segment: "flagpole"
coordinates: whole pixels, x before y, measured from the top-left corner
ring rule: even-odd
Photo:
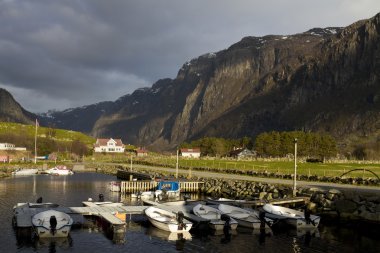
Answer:
[[[37,157],[37,125],[38,123],[36,118],[35,127],[35,157],[34,162],[36,165]]]

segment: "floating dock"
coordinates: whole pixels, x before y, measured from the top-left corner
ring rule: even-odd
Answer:
[[[14,213],[13,222],[16,228],[22,229],[31,230],[32,226],[32,217],[36,214],[43,211],[50,210],[54,210],[66,213],[70,215],[79,215],[96,216],[107,222],[111,226],[113,234],[125,233],[126,227],[125,218],[127,214],[143,214],[146,206],[125,206],[120,203],[102,202],[83,202],[84,207],[63,207],[47,208],[41,207],[37,208],[29,207],[28,203],[23,204],[25,205],[19,204],[14,209]]]

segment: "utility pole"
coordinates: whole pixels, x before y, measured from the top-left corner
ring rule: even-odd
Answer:
[[[35,153],[34,164],[36,164],[37,160],[37,129],[39,124],[38,123],[38,122],[36,118],[35,127],[35,145],[34,147],[35,151],[34,149]]]
[[[294,173],[293,190],[293,195],[295,198],[296,194],[296,185],[297,169],[297,138],[295,138],[294,141]]]
[[[179,158],[179,150],[177,146],[176,157],[176,178],[178,178],[178,172]]]
[[[132,157],[132,153],[131,155],[130,167],[130,171],[134,170],[133,169],[133,164]]]

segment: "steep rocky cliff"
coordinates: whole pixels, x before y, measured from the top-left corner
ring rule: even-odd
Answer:
[[[380,59],[379,45],[380,14],[368,20],[360,21],[346,28],[316,28],[300,34],[284,36],[247,37],[223,51],[203,55],[184,64],[175,79],[164,79],[157,82],[150,88],[140,89],[113,102],[108,102],[54,114],[52,120],[57,126],[90,132],[96,136],[108,136],[121,137],[127,142],[154,147],[171,148],[184,141],[203,136],[240,137],[247,135],[253,136],[263,131],[304,129],[329,132],[342,139],[376,135],[380,125],[380,87],[379,83]],[[80,115],[86,115],[91,119],[85,119]]]
[[[16,102],[11,94],[7,91],[1,88],[0,89],[0,121],[7,122],[13,122],[27,124],[33,124],[36,118],[36,115],[32,114],[33,113],[28,112],[21,107],[19,103]]]

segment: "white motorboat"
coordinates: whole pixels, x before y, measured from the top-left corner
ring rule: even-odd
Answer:
[[[265,215],[269,218],[275,220],[283,220],[290,225],[297,228],[300,227],[318,227],[320,221],[320,217],[315,215],[307,214],[305,218],[305,212],[303,212],[296,210],[284,207],[272,205],[273,204],[266,204],[262,207],[266,213]]]
[[[37,174],[38,170],[39,169],[18,169],[14,171],[13,170],[12,175],[17,176],[25,176]]]
[[[71,229],[73,223],[73,219],[69,215],[65,213],[53,210],[49,210],[41,212],[35,214],[32,218],[32,224],[34,229],[37,236],[41,238],[63,237],[67,237]]]
[[[226,214],[232,218],[233,218],[238,222],[239,226],[255,229],[265,228],[269,228],[268,223],[271,223],[271,220],[267,218],[263,217],[262,218],[264,219],[262,224],[259,212],[255,210],[248,210],[234,206],[222,204],[218,204],[218,208],[221,212]]]
[[[210,228],[217,230],[223,230],[224,227],[226,222],[222,217],[223,213],[219,210],[210,206],[200,204],[193,206],[193,210],[194,214],[204,219],[209,220],[209,224]],[[229,223],[232,230],[234,230],[237,228],[238,222],[233,218],[229,217]]]
[[[179,211],[177,215],[169,211],[163,210],[163,209],[152,206],[145,209],[145,213],[151,223],[156,227],[163,230],[171,232],[180,233],[184,231],[188,232],[191,228],[192,227],[192,223],[184,218],[183,213]]]
[[[70,175],[74,174],[74,172],[66,167],[61,165],[62,166],[57,166],[45,171],[47,174],[54,175]]]

